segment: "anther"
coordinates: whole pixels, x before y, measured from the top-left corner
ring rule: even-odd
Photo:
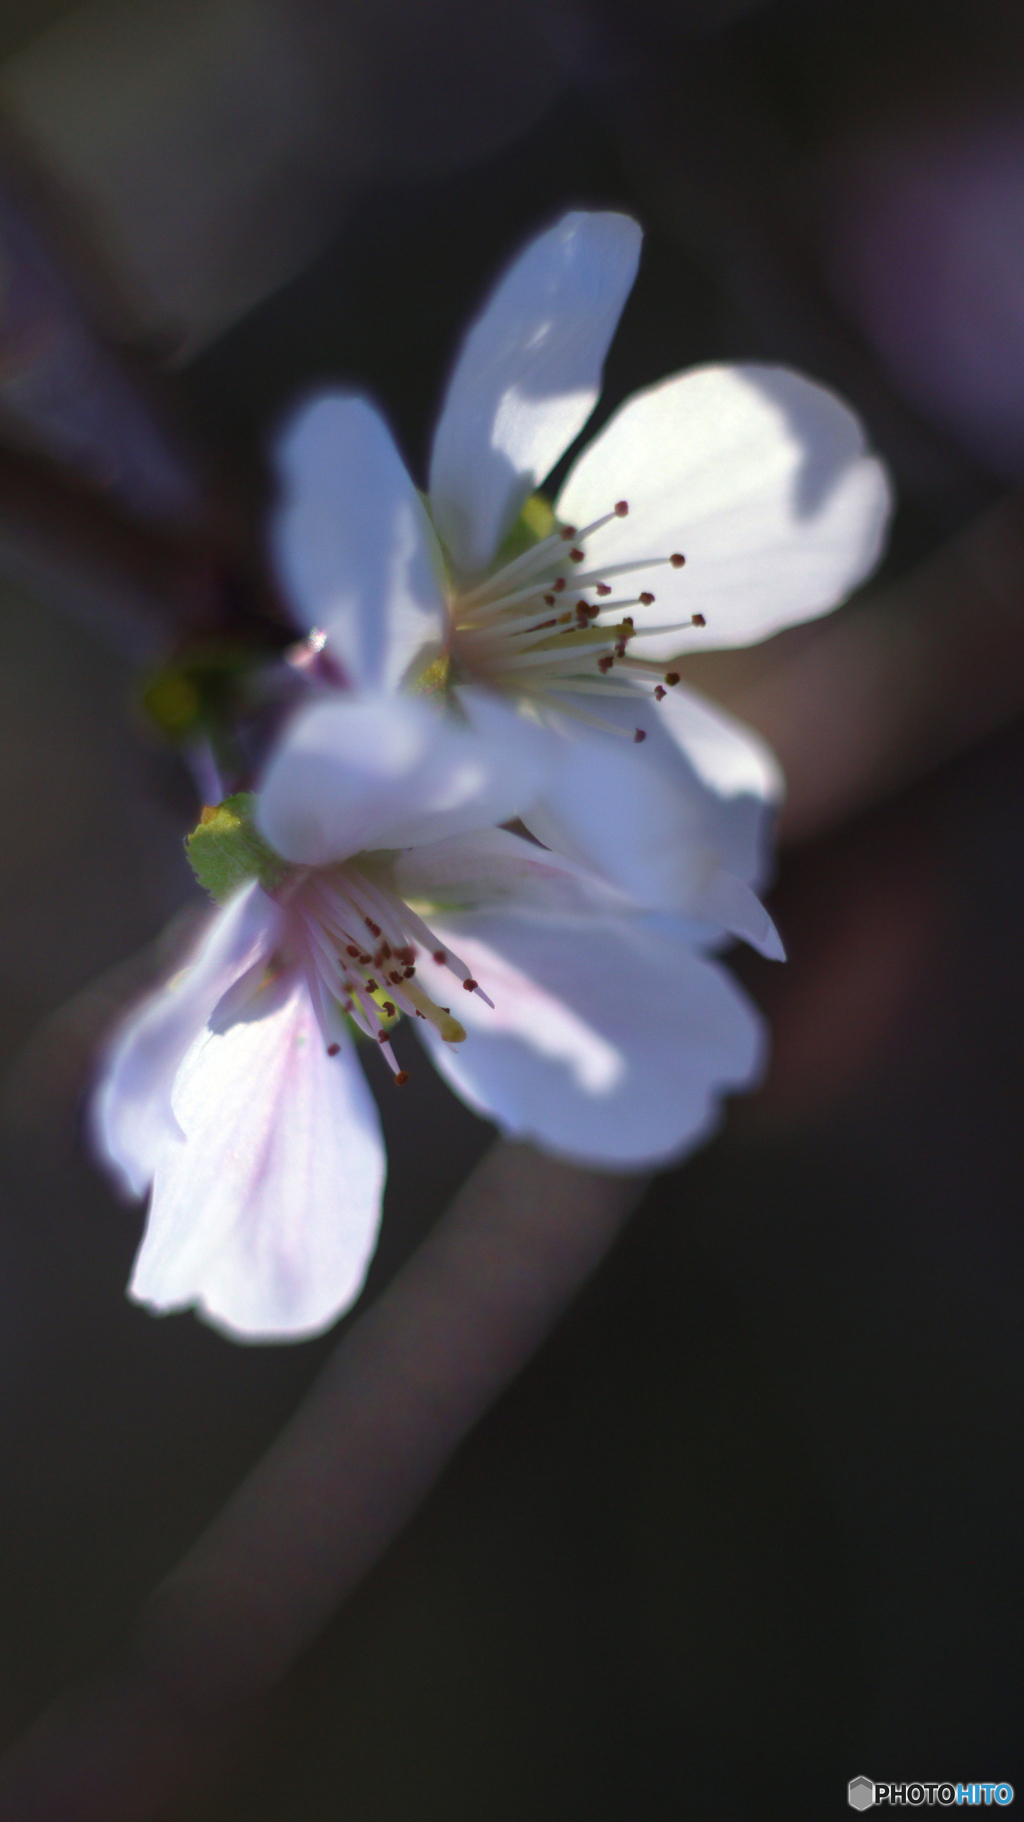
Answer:
[[[414,977],[415,973],[415,967],[411,965],[404,970],[404,978],[408,980]]]
[[[555,603],[555,598],[554,594],[545,594],[543,598],[545,604],[549,607],[553,606]]]
[[[577,562],[583,562],[585,554],[584,551],[578,548],[572,548],[569,553],[570,560]]]
[[[408,1082],[409,1078],[408,1072],[404,1070],[399,1070],[394,1077],[394,1083],[396,1087],[403,1087]]]
[[[661,701],[667,693],[663,686],[659,684],[655,687],[654,696],[656,700]]]
[[[664,680],[666,684],[672,687],[678,684],[680,680],[680,674],[673,671],[665,673]]]
[[[394,1004],[389,1001],[383,1001],[383,1010],[390,1019],[396,1017],[396,1010]]]
[[[365,916],[364,922],[374,936],[378,938],[381,934],[380,926],[373,921],[369,916]]]
[[[340,1053],[340,1043],[334,1042],[327,1047],[327,1055],[332,1058]]]
[[[388,976],[389,980],[394,984],[400,984],[403,977],[402,973],[397,971],[391,971]]]
[[[558,577],[552,585],[554,594],[564,591],[566,585],[564,577]]]
[[[633,735],[634,743],[637,744],[642,743],[646,738],[646,732],[640,728],[636,728]]]
[[[612,589],[610,585],[599,582],[596,585],[596,593],[603,596],[606,596],[612,593]]]
[[[691,618],[691,624],[695,627],[701,628],[706,626],[706,619],[702,614],[696,613]]]
[[[677,569],[682,567],[685,563],[685,558],[683,554],[679,553],[673,553],[669,560],[672,567]]]
[[[346,953],[350,956],[357,959],[359,958],[360,952],[357,946],[349,944],[346,949]]]
[[[655,601],[655,597],[653,593],[645,591],[640,593],[638,598],[640,603],[646,606],[652,605]]]
[[[387,1032],[382,1028],[378,1030],[377,1039],[380,1044],[386,1044],[388,1040]]]
[[[358,953],[358,959],[361,965],[369,965],[372,961],[371,955],[367,953]]]
[[[476,990],[478,986],[478,982],[471,977],[467,977],[462,984],[464,989],[471,992]]]
[[[368,979],[365,984],[368,991],[372,993],[379,991],[379,985],[374,979]]]
[[[560,534],[563,539],[571,542],[576,536],[576,527],[571,525],[566,525],[561,528]]]
[[[606,655],[597,660],[597,668],[605,675],[612,667],[614,661],[612,655]]]
[[[439,966],[444,965],[447,959],[446,952],[443,949],[433,952],[433,960]]]
[[[615,504],[614,509],[616,516],[621,517],[627,516],[629,511],[628,502],[624,500],[621,500]]]

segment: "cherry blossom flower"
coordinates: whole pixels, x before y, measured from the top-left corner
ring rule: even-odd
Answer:
[[[483,692],[457,692],[464,723],[415,697],[329,698],[312,705],[271,761],[259,800],[232,799],[207,813],[189,843],[197,873],[224,902],[183,970],[131,1017],[109,1054],[91,1113],[97,1150],[130,1195],[152,1194],[146,1230],[133,1271],[130,1294],[156,1311],[191,1306],[234,1338],[281,1339],[313,1333],[330,1323],[358,1294],[376,1241],[385,1169],[378,1116],[352,1040],[360,1032],[404,1085],[388,1032],[404,1014],[455,1091],[508,1133],[535,1140],[557,1156],[613,1168],[640,1168],[672,1159],[714,1127],[723,1090],[752,1082],[762,1053],[759,1019],[725,971],[694,944],[692,928],[679,918],[639,916],[618,888],[496,824],[532,798],[543,776],[550,736]]]
[[[735,933],[778,955],[778,936],[757,897],[778,773],[754,737],[679,684],[671,662],[697,640],[742,643],[836,604],[875,560],[887,509],[887,484],[849,411],[823,390],[780,370],[720,367],[678,377],[628,402],[576,463],[552,509],[533,491],[581,429],[597,398],[602,362],[636,270],[640,231],[623,216],[573,214],[533,243],[506,276],[465,343],[436,433],[427,502],[415,490],[380,415],[358,397],[321,397],[301,414],[282,443],[285,496],[275,532],[279,570],[297,618],[327,662],[306,667],[312,693],[281,736],[253,805],[228,800],[191,838],[222,906],[186,969],[131,1019],[110,1054],[93,1109],[98,1149],[132,1194],[153,1193],[131,1293],[157,1310],[191,1305],[230,1334],[265,1338],[314,1333],[356,1297],[375,1241],[385,1169],[378,1122],[351,1035],[359,1030],[403,1083],[388,1031],[404,1014],[455,1091],[504,1130],[571,1160],[614,1169],[646,1168],[674,1159],[714,1127],[723,1092],[754,1080],[762,1051],[759,1018],[710,952]],[[517,818],[532,839],[498,826]]]
[[[436,428],[425,497],[417,493],[380,414],[363,398],[337,393],[318,396],[301,410],[280,441],[283,500],[274,531],[276,561],[296,619],[328,652],[354,690],[444,689],[471,681],[501,695],[560,735],[544,789],[522,819],[539,840],[619,884],[637,903],[725,926],[758,942],[767,932],[754,893],[764,878],[766,813],[782,788],[774,761],[753,735],[682,684],[676,662],[688,652],[751,643],[836,606],[875,565],[889,512],[889,485],[853,414],[831,392],[782,367],[713,365],[674,376],[628,399],[573,463],[552,507],[534,492],[581,431],[599,396],[602,365],[637,269],[641,236],[636,223],[616,213],[572,213],[532,242],[506,272],[465,339]]]

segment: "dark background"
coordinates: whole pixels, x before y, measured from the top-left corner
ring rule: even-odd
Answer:
[[[726,1132],[652,1188],[630,1229],[553,1337],[467,1443],[416,1520],[273,1702],[253,1737],[211,1788],[195,1791],[165,1812],[173,1822],[518,1822],[530,1818],[809,1817],[843,1814],[852,1776],[1021,1782],[1024,722],[1015,722],[782,859],[772,906],[791,955],[785,969],[737,956],[737,969],[774,1024],[774,1062],[766,1087],[730,1112]],[[567,206],[620,206],[648,230],[641,275],[608,364],[600,413],[661,374],[710,358],[783,358],[844,390],[894,469],[902,506],[884,579],[894,584],[1024,471],[1005,423],[967,422],[940,322],[928,405],[856,303],[857,222],[874,206],[894,296],[925,310],[914,288],[929,250],[888,229],[864,171],[890,159],[894,194],[904,169],[892,147],[900,133],[953,146],[965,114],[997,136],[1024,106],[1017,10],[904,0],[687,9],[669,3],[496,13],[493,44],[481,26],[471,48],[503,80],[505,113],[488,140],[488,91],[459,34],[469,30],[456,8],[418,9],[421,55],[395,53],[394,91],[373,90],[390,159],[326,189],[322,222],[293,272],[251,282],[246,306],[205,332],[164,379],[193,444],[247,502],[256,526],[272,427],[302,391],[327,379],[365,386],[383,407],[420,477],[459,330],[513,249]],[[96,1671],[117,1648],[140,1601],[186,1549],[293,1409],[333,1342],[244,1349],[182,1316],[155,1321],[123,1298],[142,1215],[117,1205],[84,1156],[77,1111],[83,1053],[98,1020],[91,982],[144,946],[193,894],[179,842],[190,811],[186,776],[143,729],[137,676],[51,600],[6,587],[0,597],[0,1039],[7,1068],[0,1223],[0,1732],[10,1743],[66,1684]],[[490,1136],[420,1063],[401,1103],[379,1084],[392,1164],[372,1296],[438,1215]],[[991,244],[1001,254],[971,269],[980,318],[993,297],[1017,310],[1024,350],[1024,290],[1005,264],[1015,225],[1024,249],[1024,164],[991,182],[1012,204]],[[292,171],[261,219],[273,243],[278,215],[310,179]],[[38,42],[24,7],[10,25],[13,58]],[[437,118],[450,122],[443,158],[430,159]]]

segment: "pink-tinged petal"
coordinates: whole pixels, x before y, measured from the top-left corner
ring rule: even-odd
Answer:
[[[392,869],[391,884],[402,898],[456,910],[508,908],[525,908],[559,914],[615,913],[631,908],[623,893],[572,861],[504,829],[493,828],[411,848],[399,857]]]
[[[599,396],[604,358],[635,278],[642,236],[637,224],[622,214],[574,212],[530,243],[502,278],[467,337],[453,373],[434,440],[429,481],[431,509],[442,539],[462,572],[473,575],[487,566],[525,501],[583,427]]]
[[[706,626],[640,640],[644,656],[660,661],[684,651],[748,644],[836,607],[875,566],[892,506],[885,470],[866,450],[863,430],[854,414],[833,393],[781,367],[740,365],[697,368],[637,394],[625,403],[575,463],[557,501],[558,516],[578,525],[591,522],[624,498],[630,511],[595,534],[587,553],[588,568],[681,554],[685,565],[645,571],[636,584],[655,595],[654,605],[632,609],[637,628],[657,628],[702,614]]]
[[[303,978],[286,974],[253,998],[244,1012],[221,1024],[215,1018],[184,1061],[175,1085],[174,1107],[184,1138],[166,1143],[158,1162],[147,1226],[130,1285],[132,1297],[159,1312],[194,1305],[203,1318],[238,1340],[292,1340],[322,1331],[356,1300],[376,1243],[386,1164],[376,1108],[349,1040],[335,1057],[328,1056]]]
[[[212,917],[198,946],[172,981],[145,1001],[130,1017],[109,1048],[91,1104],[90,1123],[95,1149],[129,1195],[142,1196],[151,1182],[158,1157],[167,1138],[180,1133],[172,1108],[171,1088],[181,1061],[225,994],[250,969],[270,955],[280,930],[281,913],[254,880]]]
[[[768,871],[773,807],[769,792],[777,776],[759,744],[692,698],[666,720],[665,707],[638,692],[621,700],[600,699],[601,718],[629,734],[638,728],[647,737],[639,744],[565,718],[556,761],[549,769],[544,789],[521,818],[532,834],[545,845],[606,878],[640,908],[674,912],[706,922],[702,906],[707,888],[721,870],[757,886]]]
[[[305,631],[318,626],[328,633],[328,648],[357,689],[395,690],[411,666],[426,662],[441,649],[446,626],[446,611],[439,581],[441,562],[436,536],[384,421],[364,398],[329,393],[304,407],[282,436],[278,453],[284,491],[274,529],[274,555],[294,615]]]
[[[453,714],[425,699],[410,697],[323,700],[302,712],[286,731],[264,779],[257,816],[261,830],[276,851],[291,862],[314,865],[337,861],[364,850],[408,846],[508,820],[536,794],[545,771],[551,736],[481,690],[459,691],[463,715]]]
[[[674,938],[671,920],[559,921],[497,913],[446,918],[433,926],[468,966],[494,1003],[493,1011],[471,993],[460,993],[456,1011],[469,1036],[457,1047],[444,1044],[419,1020],[416,1028],[448,1083],[475,1110],[493,1119],[509,1135],[534,1141],[558,1156],[593,1166],[630,1169],[666,1163],[708,1135],[718,1123],[720,1097],[726,1090],[752,1086],[759,1072],[764,1046],[760,1018],[724,969]],[[452,979],[426,958],[416,966],[427,991],[449,1003]]]

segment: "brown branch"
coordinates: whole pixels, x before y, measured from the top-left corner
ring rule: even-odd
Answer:
[[[224,1741],[284,1674],[417,1508],[470,1428],[524,1365],[604,1254],[643,1193],[644,1178],[605,1176],[543,1158],[527,1146],[498,1142],[469,1178],[447,1214],[374,1305],[349,1328],[296,1415],[173,1576],[160,1589],[143,1617],[132,1670],[61,1705],[44,1718],[0,1771],[0,1819],[19,1822],[138,1822],[159,1813],[172,1789],[200,1767],[211,1741]]]

